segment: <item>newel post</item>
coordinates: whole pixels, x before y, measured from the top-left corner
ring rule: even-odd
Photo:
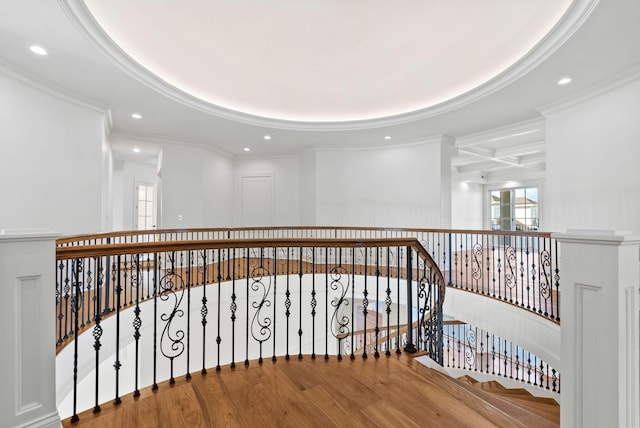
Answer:
[[[569,427],[601,427],[605,426],[640,427],[639,406],[639,332],[640,236],[633,236],[629,233],[608,231],[570,231],[569,233],[553,235],[560,244],[560,261],[562,280],[560,288],[561,319],[561,364],[560,371],[562,375],[561,410],[561,425]]]
[[[55,370],[55,240],[59,235],[55,233],[38,231],[0,231],[0,292],[1,296],[0,321],[3,331],[0,371],[1,386],[0,391],[0,427],[60,427],[60,418],[56,407]]]

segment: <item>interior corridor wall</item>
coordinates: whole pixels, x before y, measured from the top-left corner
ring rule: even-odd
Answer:
[[[232,223],[232,183],[233,161],[230,157],[196,146],[177,144],[164,144],[160,168],[162,184],[162,228],[194,228],[227,226]]]
[[[43,228],[56,231],[65,235],[98,232],[102,230],[103,178],[104,170],[103,166],[104,114],[96,109],[73,102],[15,80],[0,70],[0,161],[0,193],[2,200],[0,207],[0,229]]]
[[[640,75],[635,80],[583,101],[543,112],[546,117],[547,149],[547,172],[544,209],[545,229],[561,232],[570,229],[629,230],[640,234]]]
[[[322,149],[316,151],[316,221],[318,225],[362,226],[383,227],[420,227],[427,228],[450,227],[451,197],[450,166],[443,170],[442,164],[450,165],[449,160],[443,161],[443,157],[451,156],[449,147],[439,139],[437,141],[408,145],[361,149]]]

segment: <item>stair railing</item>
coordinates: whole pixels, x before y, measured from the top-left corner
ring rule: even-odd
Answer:
[[[445,321],[443,326],[444,336],[444,367],[466,370],[493,375],[521,382],[560,394],[560,373],[555,369],[536,355],[526,349],[483,329],[472,325],[459,322]]]

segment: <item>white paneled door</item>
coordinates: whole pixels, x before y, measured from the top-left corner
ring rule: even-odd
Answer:
[[[273,226],[274,198],[274,178],[273,174],[266,174],[264,175],[240,176],[240,216],[241,222],[240,226],[244,227],[263,226]]]

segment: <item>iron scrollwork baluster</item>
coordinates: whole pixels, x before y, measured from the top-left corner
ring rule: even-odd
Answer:
[[[251,291],[258,293],[258,298],[252,302],[252,308],[255,309],[251,324],[251,334],[254,340],[259,343],[259,363],[263,364],[263,344],[271,337],[272,333],[271,329],[272,319],[266,314],[262,314],[263,308],[271,307],[271,302],[268,298],[271,287],[271,278],[270,273],[261,263],[251,271]]]
[[[350,281],[349,272],[340,265],[333,268],[330,273],[331,280],[330,287],[332,291],[337,291],[339,296],[334,297],[331,302],[331,305],[334,309],[331,320],[331,333],[338,341],[338,359],[342,360],[342,341],[349,336],[350,330],[349,325],[351,320],[348,315],[345,315],[343,311],[350,305],[350,301],[346,297],[350,287]],[[343,275],[347,282],[345,286],[343,283]],[[347,350],[345,347],[344,354],[347,355]],[[345,345],[349,343],[345,340]]]
[[[141,336],[140,331],[142,323],[140,316],[141,312],[140,303],[140,255],[134,255],[133,258],[133,270],[131,278],[131,286],[135,288],[136,292],[136,305],[134,311],[135,316],[132,324],[134,328],[135,352],[135,384],[134,397],[140,397],[140,392],[138,388],[139,374],[139,340]]]
[[[509,290],[509,302],[513,303],[513,291],[517,284],[517,261],[516,250],[512,247],[507,247],[505,250],[505,260],[507,269],[505,269],[505,284]],[[507,299],[506,294],[503,298]]]
[[[482,278],[482,264],[483,248],[481,244],[477,243],[473,245],[472,254],[472,278],[475,283],[475,287],[476,291],[480,291],[480,287],[479,283]]]
[[[102,318],[102,314],[100,310],[97,310],[95,316],[95,322],[92,333],[94,340],[93,347],[95,351],[95,367],[98,368],[100,360],[99,356],[99,352],[102,346],[100,339],[101,339],[103,333],[103,329],[101,325]],[[101,411],[101,408],[99,404],[99,370],[95,369],[95,403],[93,413],[97,413]],[[102,259],[97,259],[97,273],[98,271],[97,284],[98,289],[99,291],[104,282],[104,270],[102,266]],[[101,291],[96,294],[96,306],[100,309],[101,299]]]
[[[465,346],[465,366],[468,366],[470,370],[475,366],[475,357],[476,335],[474,329],[474,327],[470,326],[466,332],[465,337],[466,341]]]
[[[542,272],[542,276],[539,282],[539,292],[540,296],[544,299],[545,303],[545,310],[544,315],[547,316],[548,314],[547,309],[547,302],[551,295],[551,285],[550,281],[551,271],[550,273],[551,265],[551,257],[549,251],[543,250],[540,254],[541,259],[540,262],[540,267]],[[538,309],[541,311],[541,308]]]
[[[198,273],[202,275],[203,295],[201,301],[202,304],[200,312],[201,316],[203,352],[202,353],[202,365],[201,374],[207,374],[206,365],[206,332],[208,309],[207,305],[208,301],[206,293],[207,287],[207,251],[203,250],[200,254],[200,259],[198,262]]]
[[[185,337],[185,331],[179,327],[174,328],[172,325],[175,320],[184,316],[184,310],[180,308],[184,295],[184,280],[180,274],[175,270],[175,253],[168,254],[170,266],[164,276],[160,279],[159,292],[161,301],[166,302],[168,311],[162,314],[160,318],[165,324],[161,335],[160,346],[161,353],[170,360],[170,384],[175,384],[174,371],[174,360],[181,355],[185,349],[185,345],[183,341]]]

